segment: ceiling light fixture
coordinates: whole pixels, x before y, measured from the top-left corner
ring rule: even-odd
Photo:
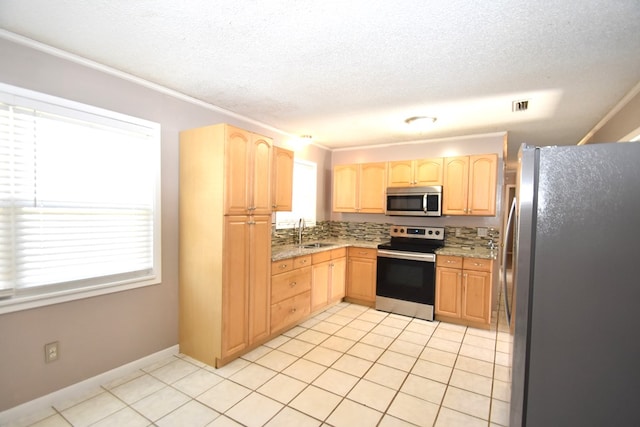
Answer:
[[[426,126],[431,125],[435,123],[437,119],[436,117],[424,116],[415,116],[405,119],[405,123],[409,124],[410,125],[415,125]]]

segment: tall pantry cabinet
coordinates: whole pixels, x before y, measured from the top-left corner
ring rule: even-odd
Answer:
[[[180,352],[213,366],[221,366],[255,342],[269,336],[270,296],[271,241],[272,143],[270,139],[226,124],[221,124],[185,131],[180,133],[180,250],[179,254],[180,300]]]

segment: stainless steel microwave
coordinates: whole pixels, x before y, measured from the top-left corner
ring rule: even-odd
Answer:
[[[386,194],[386,205],[385,214],[391,216],[441,216],[442,202],[442,186],[422,186],[420,187],[388,187]]]

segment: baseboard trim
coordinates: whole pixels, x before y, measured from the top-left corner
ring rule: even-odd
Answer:
[[[43,411],[51,407],[57,403],[80,397],[91,390],[113,381],[168,357],[179,354],[179,345],[175,345],[121,366],[43,396],[4,411],[0,412],[0,425],[4,425],[10,422],[35,413]]]

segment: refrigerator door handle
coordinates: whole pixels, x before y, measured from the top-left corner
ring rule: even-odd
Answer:
[[[511,311],[510,302],[507,293],[507,268],[506,264],[507,258],[507,248],[503,247],[502,255],[503,277],[502,276],[503,289],[502,289],[504,301],[507,323],[510,327],[511,323]],[[507,221],[506,230],[504,238],[504,243],[506,244],[511,236],[512,232],[511,223],[515,220],[514,215],[515,217],[516,204],[517,202],[515,197],[514,197],[511,205]]]

